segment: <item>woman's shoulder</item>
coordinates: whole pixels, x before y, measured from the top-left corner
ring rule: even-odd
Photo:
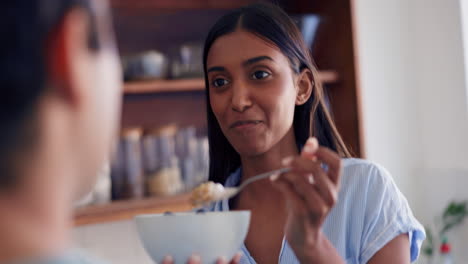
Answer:
[[[345,219],[346,223],[353,223],[346,227],[354,230],[358,229],[360,233],[355,236],[360,238],[361,243],[359,257],[364,263],[391,240],[399,234],[407,233],[409,235],[411,247],[411,258],[413,262],[418,256],[421,243],[425,236],[423,227],[414,217],[407,200],[398,188],[391,175],[385,168],[378,164],[370,161],[359,159],[343,159],[343,169],[339,199],[334,214],[334,219]],[[360,225],[360,228],[355,228]]]
[[[362,171],[384,170],[385,170],[382,166],[375,162],[363,159],[357,158],[343,158],[342,161],[342,165],[344,170],[347,171],[354,169],[358,169]]]
[[[343,159],[343,170],[339,195],[341,202],[347,206],[351,206],[356,210],[360,210],[367,213],[375,214],[377,210],[403,210],[405,214],[409,213],[409,206],[405,196],[401,192],[389,172],[383,167],[375,162],[359,159]]]
[[[361,159],[347,158],[342,161],[343,167],[341,181],[340,196],[345,199],[364,200],[374,199],[384,194],[390,196],[387,198],[396,198],[402,196],[391,175],[383,166],[371,161]]]
[[[109,262],[105,262],[94,256],[80,249],[69,249],[61,255],[53,257],[48,257],[41,259],[27,260],[16,262],[10,263],[20,264],[18,263],[27,264],[106,264]]]
[[[374,162],[368,160],[353,158],[346,158],[342,160],[343,171],[342,169],[342,181],[343,185],[350,185],[357,184],[361,185],[365,183],[370,184],[393,184],[393,179],[390,173],[382,166]]]

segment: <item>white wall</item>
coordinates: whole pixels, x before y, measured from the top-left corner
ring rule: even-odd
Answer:
[[[466,73],[463,48],[460,4],[459,0],[355,0],[357,39],[360,66],[365,135],[368,158],[382,164],[391,171],[397,183],[408,199],[417,217],[425,224],[431,224],[434,218],[451,199],[468,199],[468,127]],[[462,231],[452,234],[451,241],[454,245],[454,251],[459,263],[465,263],[468,258],[466,247],[468,243],[468,223],[459,229]]]
[[[424,167],[449,169],[458,168],[468,169],[468,141],[466,137],[468,133],[468,115],[466,109],[467,99],[466,95],[462,22],[460,8],[460,0],[412,0],[412,9],[416,11],[412,19],[412,23],[415,27],[413,34],[413,48],[415,87],[419,90],[422,127],[422,134],[424,145]]]
[[[467,105],[466,103],[467,109],[467,113],[468,111],[468,1],[464,0],[460,0],[461,6],[461,12],[462,24],[464,41],[465,69],[465,81],[466,91]]]
[[[356,29],[362,94],[364,130],[364,134],[367,157],[385,166],[393,175],[403,192],[412,200],[411,183],[413,172],[421,161],[421,141],[419,134],[418,106],[414,101],[417,96],[417,91],[411,86],[411,45],[409,23],[410,17],[407,0],[396,0],[392,1],[378,0],[356,0]]]

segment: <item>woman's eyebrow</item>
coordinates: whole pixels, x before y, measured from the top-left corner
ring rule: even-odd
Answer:
[[[216,71],[223,72],[227,70],[223,67],[219,66],[213,66],[215,67],[210,67],[207,71],[207,73],[214,72]]]
[[[254,57],[246,60],[246,61],[243,62],[243,66],[248,66],[260,61],[265,60],[269,60],[274,62],[274,61],[271,57],[267,56],[257,56],[259,57]]]
[[[260,61],[265,60],[274,61],[271,57],[267,56],[257,56],[259,57],[255,57],[248,59],[242,63],[243,67],[248,66]],[[207,71],[207,73],[214,72],[225,72],[226,70],[226,68],[221,66],[212,66],[214,67],[210,67]]]

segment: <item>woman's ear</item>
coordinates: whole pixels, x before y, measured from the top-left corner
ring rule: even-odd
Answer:
[[[296,83],[297,91],[296,104],[297,105],[302,105],[306,103],[310,97],[311,96],[314,85],[314,80],[313,75],[310,69],[306,68],[297,76]]]

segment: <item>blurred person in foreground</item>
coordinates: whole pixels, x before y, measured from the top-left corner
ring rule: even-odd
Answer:
[[[96,263],[90,259],[69,249],[70,234],[73,223],[73,203],[91,189],[98,171],[109,156],[118,128],[121,99],[121,73],[107,1],[99,0],[9,0],[1,2],[0,25],[2,40],[0,44],[0,211],[0,263]],[[195,256],[190,263],[200,263]],[[169,257],[164,263],[171,262]]]
[[[109,155],[118,126],[121,96],[121,73],[106,1],[87,1],[71,0],[57,1],[9,0],[2,2],[0,18],[2,40],[0,44],[1,59],[0,84],[0,224],[0,263],[48,263],[53,260],[59,263],[74,263],[64,252],[68,250],[70,232],[72,227],[73,203],[93,187],[96,173]]]

